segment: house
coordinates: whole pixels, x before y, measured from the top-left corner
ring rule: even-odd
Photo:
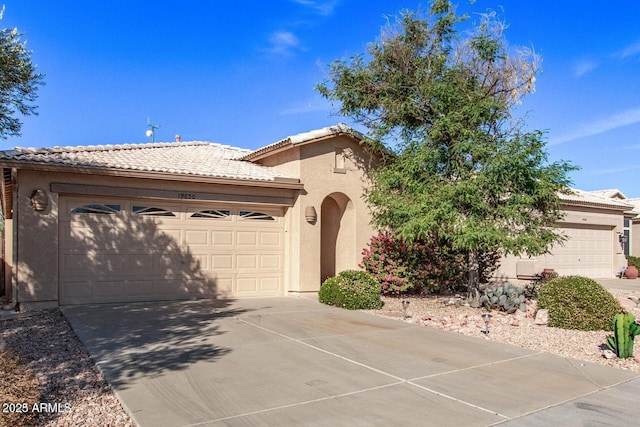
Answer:
[[[561,194],[564,218],[556,224],[559,232],[566,237],[565,241],[554,246],[548,254],[540,256],[508,256],[503,259],[497,274],[498,278],[527,280],[547,269],[552,269],[560,275],[580,275],[593,278],[614,278],[626,264],[626,255],[630,255],[632,246],[640,252],[640,239],[636,242],[632,240],[632,236],[640,235],[640,227],[634,234],[631,225],[633,218],[638,219],[629,200],[618,190],[585,191],[571,188],[571,194]]]
[[[363,136],[344,124],[329,127],[295,135],[253,151],[206,141],[42,148],[20,148],[0,153],[0,166],[4,180],[0,196],[4,222],[3,251],[6,291],[25,310],[61,305],[203,298],[294,295],[317,292],[323,280],[343,270],[357,268],[364,248],[375,231],[370,223],[370,214],[362,196],[371,183],[368,172],[379,164],[380,156],[363,143]],[[568,240],[543,257],[505,257],[498,273],[499,277],[527,279],[549,267],[561,274],[579,274],[591,277],[613,277],[625,263],[624,254],[640,252],[640,200],[627,200],[621,192],[588,192],[577,190],[563,197],[565,217],[558,225]]]
[[[20,149],[0,153],[0,164],[3,174],[2,201],[5,229],[4,255],[9,293],[26,310],[60,305],[218,297],[269,296],[317,292],[322,280],[346,269],[357,268],[363,249],[374,232],[362,194],[370,182],[367,172],[380,158],[362,145],[362,135],[342,124],[292,136],[254,151],[207,142],[183,142]]]

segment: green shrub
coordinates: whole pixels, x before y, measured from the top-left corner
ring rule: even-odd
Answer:
[[[574,329],[587,331],[592,330],[611,330],[613,316],[621,310],[621,306],[613,296],[597,282],[589,278],[578,276],[567,276],[553,279],[543,285],[538,294],[538,308],[549,309],[549,326],[567,329]]]
[[[640,257],[632,256],[627,256],[628,264],[628,266],[634,266],[638,269],[640,270]]]
[[[348,270],[340,273],[337,276],[326,279],[319,291],[319,301],[322,303],[353,310],[362,309],[377,309],[381,307],[382,303],[380,295],[380,285],[372,275],[363,271]]]

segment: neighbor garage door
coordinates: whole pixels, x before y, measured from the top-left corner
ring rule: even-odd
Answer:
[[[580,275],[593,278],[603,278],[612,277],[613,259],[613,231],[611,227],[603,226],[588,226],[576,224],[577,225],[562,225],[561,232],[569,238],[563,245],[554,247],[551,255],[546,255],[546,265],[561,275]]]
[[[279,295],[283,294],[283,218],[281,209],[244,206],[207,205],[185,204],[144,200],[96,199],[61,197],[59,215],[59,264],[60,304],[69,304],[166,300],[221,296],[256,296]]]

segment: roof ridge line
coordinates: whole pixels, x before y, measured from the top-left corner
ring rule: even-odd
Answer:
[[[11,150],[5,150],[18,153],[31,154],[63,153],[68,152],[81,152],[104,151],[126,150],[147,149],[186,146],[200,146],[202,145],[217,146],[222,148],[231,149],[243,152],[250,152],[251,150],[220,143],[208,141],[183,141],[177,142],[172,142],[131,143],[111,144],[84,145],[68,146],[41,147],[39,148],[31,147],[16,147]]]

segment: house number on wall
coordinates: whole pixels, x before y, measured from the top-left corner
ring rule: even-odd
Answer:
[[[196,199],[196,194],[194,193],[189,193],[179,192],[178,194],[178,198],[181,199]]]

